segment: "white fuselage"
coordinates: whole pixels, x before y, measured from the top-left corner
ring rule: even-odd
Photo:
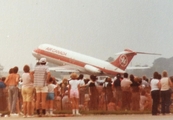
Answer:
[[[72,68],[77,70],[80,72],[91,74],[105,75],[109,75],[113,76],[117,74],[118,73],[123,73],[124,71],[113,65],[108,62],[92,57],[82,54],[75,52],[62,48],[47,44],[43,44],[38,47],[38,48],[33,51],[33,56],[37,58],[38,59],[42,58],[40,57],[44,57],[46,58],[48,62],[53,63],[59,65],[70,65],[71,67]]]

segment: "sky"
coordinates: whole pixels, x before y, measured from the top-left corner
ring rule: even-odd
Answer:
[[[32,50],[36,48],[41,44],[46,43],[61,47],[87,55],[98,58],[106,61],[110,56],[114,56],[117,52],[120,52],[127,48],[136,51],[158,53],[162,54],[161,56],[141,55],[137,55],[132,61],[132,65],[151,65],[155,59],[162,57],[168,58],[172,57],[173,45],[173,0],[0,0],[0,52],[1,58],[0,63],[4,68],[4,72],[17,65],[21,71],[25,64],[31,65],[35,65],[36,60],[32,55]]]

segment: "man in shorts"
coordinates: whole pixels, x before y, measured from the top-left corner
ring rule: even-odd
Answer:
[[[48,67],[47,65],[46,67],[46,58],[41,58],[39,62],[40,62],[40,65],[37,65],[34,70],[33,72],[34,80],[34,86],[36,90],[36,111],[38,116],[41,116],[40,109],[42,110],[42,115],[45,115],[46,113],[46,98],[48,90],[47,84],[49,79],[50,79],[50,73]]]

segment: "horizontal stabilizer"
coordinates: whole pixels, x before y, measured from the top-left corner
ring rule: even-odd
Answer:
[[[127,49],[124,50],[124,51],[117,53],[116,54],[116,55],[127,54],[133,53],[138,54],[142,54],[155,55],[160,55],[162,54],[155,53],[141,52],[135,52],[131,50]]]
[[[142,52],[135,52],[138,54],[142,54],[155,55],[162,55],[157,53],[152,53]]]

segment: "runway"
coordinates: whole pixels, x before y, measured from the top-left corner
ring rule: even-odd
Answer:
[[[86,115],[76,116],[60,117],[41,117],[25,118],[21,117],[23,116],[15,117],[3,117],[4,120],[16,120],[14,119],[19,120],[29,119],[36,120],[48,120],[46,119],[53,120],[59,120],[57,119],[64,120],[161,120],[165,119],[163,120],[168,120],[172,119],[173,115],[163,115],[153,116],[150,114],[132,114],[130,115]]]

